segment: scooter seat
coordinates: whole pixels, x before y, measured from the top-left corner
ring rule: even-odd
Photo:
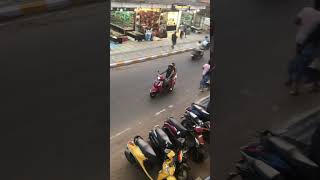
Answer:
[[[172,145],[172,143],[169,138],[167,134],[160,128],[156,128],[155,130],[157,134],[158,138],[158,139],[162,145],[167,145],[167,147],[165,148],[170,148]]]
[[[274,136],[268,138],[268,141],[274,149],[282,154],[283,156],[297,167],[310,169],[317,169],[320,167],[305,155],[294,145],[279,137],[274,137]]]
[[[180,132],[183,133],[187,132],[187,129],[183,126],[182,125],[182,124],[175,119],[171,117],[169,118],[168,119],[168,120],[171,124],[175,126],[175,127],[178,131],[182,131]]]
[[[149,144],[141,138],[137,138],[135,142],[135,143],[141,150],[145,156],[149,159],[156,159],[156,157],[157,157],[155,152]]]
[[[192,104],[192,106],[195,110],[199,111],[202,115],[206,116],[210,116],[210,113],[205,110],[204,108],[197,104]]]

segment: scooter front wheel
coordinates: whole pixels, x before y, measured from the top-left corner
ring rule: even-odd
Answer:
[[[188,178],[188,172],[186,168],[181,168],[178,172],[176,176],[178,180],[187,180]]]
[[[193,148],[195,149],[191,152],[192,154],[192,158],[195,162],[200,163],[204,161],[205,157],[205,153],[203,149],[204,148]]]
[[[132,164],[136,164],[136,161],[134,157],[128,149],[126,149],[124,153],[125,155],[127,160]]]
[[[151,98],[155,98],[155,97],[157,93],[155,92],[150,92],[150,96]]]

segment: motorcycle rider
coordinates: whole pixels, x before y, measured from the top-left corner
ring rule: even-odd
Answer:
[[[205,36],[205,38],[202,43],[203,47],[207,47],[210,41],[208,36]]]
[[[164,84],[165,86],[170,85],[170,89],[168,90],[172,91],[173,89],[173,78],[174,78],[176,74],[176,70],[175,63],[170,63],[172,64],[169,64],[167,69],[163,72],[161,74],[167,73],[166,74],[166,78],[164,82]]]
[[[199,55],[203,53],[203,46],[202,41],[198,41],[196,46],[195,50],[197,53],[197,55]]]

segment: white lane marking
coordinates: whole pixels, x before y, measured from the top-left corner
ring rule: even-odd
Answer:
[[[172,108],[173,108],[173,105],[170,105],[167,107]]]
[[[157,116],[166,111],[166,109],[162,109],[162,110],[156,113],[155,116]]]
[[[111,140],[116,137],[119,136],[125,132],[130,130],[132,128],[128,128],[120,132],[115,135],[110,137],[110,141]]]

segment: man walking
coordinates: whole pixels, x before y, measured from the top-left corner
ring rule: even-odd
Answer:
[[[296,18],[295,23],[298,27],[298,29],[296,37],[296,41],[297,53],[300,54],[306,42],[305,42],[310,34],[316,28],[319,23],[320,25],[320,13],[317,9],[310,7],[304,7],[299,13]]]
[[[208,84],[207,83],[210,79],[210,64],[209,66],[210,60],[208,63],[204,64],[202,68],[203,70],[202,74],[202,78],[200,82],[200,91],[203,92],[204,88],[208,88]]]
[[[174,49],[175,44],[176,46],[177,38],[176,32],[175,30],[173,34],[172,35],[172,39],[171,37],[172,41],[172,49]]]

